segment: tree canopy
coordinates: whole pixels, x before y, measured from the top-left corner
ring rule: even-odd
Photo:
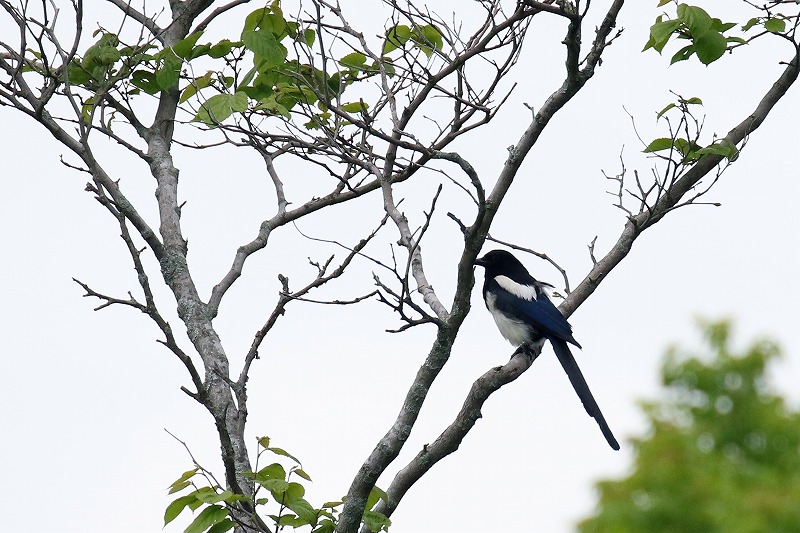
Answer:
[[[800,528],[800,412],[791,409],[770,384],[768,365],[781,354],[774,342],[763,340],[754,342],[740,353],[734,353],[731,344],[731,323],[717,322],[704,325],[704,336],[708,344],[707,352],[696,354],[673,348],[669,351],[661,372],[666,399],[642,403],[650,427],[645,437],[632,439],[635,457],[633,473],[624,479],[601,481],[596,485],[601,497],[596,515],[580,523],[580,532],[614,532],[618,533],[702,531],[712,533],[794,532]]]

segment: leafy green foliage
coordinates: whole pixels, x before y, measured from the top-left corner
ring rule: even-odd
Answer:
[[[203,33],[201,30],[192,34],[175,44],[172,48],[172,50],[176,56],[185,59],[191,59],[196,43]]]
[[[742,533],[759,532],[787,533],[800,530],[800,417],[800,413],[790,410],[783,399],[771,390],[766,372],[768,364],[780,355],[776,345],[768,341],[756,341],[740,354],[731,354],[729,322],[705,323],[704,334],[709,346],[708,353],[702,355],[684,354],[672,348],[668,353],[660,374],[666,390],[665,400],[642,403],[650,425],[646,438],[634,439],[635,461],[633,474],[623,479],[598,482],[600,501],[597,513],[579,525],[581,532],[612,531],[622,533],[640,533],[674,531]]]
[[[772,33],[783,33],[786,29],[786,20],[779,18],[769,18],[764,22],[764,26],[766,30]]]
[[[386,55],[396,50],[404,48],[407,43],[411,43],[418,48],[429,58],[430,58],[435,50],[442,50],[444,43],[443,37],[439,29],[432,25],[416,25],[412,27],[405,25],[396,25],[388,29],[382,50],[382,55]]]
[[[674,37],[678,39],[688,40],[692,42],[683,47],[671,57],[671,64],[688,59],[694,55],[704,64],[708,65],[719,59],[725,53],[730,43],[745,43],[741,38],[723,35],[729,30],[735,27],[737,23],[723,23],[720,19],[711,17],[705,10],[699,7],[682,3],[677,6],[676,18],[665,20],[664,15],[660,15],[650,29],[650,37],[643,50],[652,48],[660,54],[670,40]],[[658,6],[665,5],[662,1]]]
[[[71,83],[80,84],[88,84],[92,82],[100,82],[106,79],[113,71],[114,65],[121,59],[122,55],[118,49],[119,39],[114,33],[101,33],[97,42],[88,48],[82,59],[75,59],[68,67],[69,78]]]
[[[378,487],[374,487],[371,491],[366,504],[366,509],[363,518],[363,522],[372,533],[377,533],[381,531],[387,531],[392,522],[388,517],[374,510],[375,506],[382,500],[388,502],[388,497],[386,493]]]
[[[359,52],[354,52],[343,57],[339,60],[339,64],[345,67],[359,69],[366,63],[367,57],[363,54]]]
[[[682,156],[681,161],[684,163],[694,162],[704,155],[718,155],[724,157],[730,161],[734,161],[738,156],[738,149],[728,141],[724,139],[706,147],[702,147],[695,142],[682,138],[679,137],[675,138],[658,138],[652,141],[643,151],[645,153],[651,153],[667,151],[674,151],[678,153]]]
[[[224,93],[213,96],[204,102],[195,119],[209,124],[213,124],[222,122],[235,112],[242,112],[246,110],[248,106],[248,100],[247,95],[242,92],[237,92],[233,94]]]
[[[127,101],[138,95],[157,95],[163,92],[179,91],[179,102],[195,121],[214,129],[241,115],[287,121],[301,118],[300,124],[311,130],[337,129],[347,127],[372,108],[362,95],[348,99],[345,94],[350,87],[376,76],[394,77],[397,73],[397,54],[414,56],[424,54],[429,58],[445,45],[443,34],[435,25],[397,25],[388,29],[381,56],[359,49],[358,42],[342,57],[332,57],[329,50],[325,50],[326,61],[314,61],[322,52],[313,48],[318,41],[317,31],[304,26],[307,21],[286,19],[278,0],[269,4],[254,10],[245,17],[238,40],[222,39],[216,42],[203,42],[204,31],[197,31],[168,47],[159,50],[155,45],[127,46],[114,34],[98,30],[95,43],[67,66],[64,81],[91,93],[82,97],[84,121],[92,122],[99,94],[114,91],[118,101]],[[36,70],[37,62],[26,68]]]
[[[208,473],[199,467],[185,472],[169,486],[169,495],[191,487],[191,492],[175,499],[167,506],[164,516],[165,526],[173,521],[187,508],[193,512],[200,511],[185,531],[193,533],[220,533],[232,529],[236,523],[231,519],[231,513],[237,512],[240,516],[249,514],[239,504],[244,501],[256,508],[270,506],[265,514],[273,522],[276,533],[287,527],[296,528],[308,527],[312,533],[332,533],[336,526],[338,508],[342,506],[342,501],[326,502],[319,508],[313,507],[305,498],[305,487],[299,482],[291,480],[292,476],[308,481],[312,480],[295,456],[282,448],[272,446],[269,437],[258,438],[258,457],[259,461],[266,453],[288,462],[288,466],[279,462],[274,462],[254,472],[246,473],[253,483],[253,497],[247,497],[216,486],[198,486],[195,481],[199,475],[208,481]],[[392,521],[374,509],[379,502],[388,498],[385,492],[376,487],[370,493],[363,518],[363,524],[373,532],[387,531]]]
[[[676,154],[680,155],[676,162],[683,164],[689,164],[694,162],[706,155],[716,155],[724,157],[730,161],[735,161],[739,153],[738,148],[725,139],[721,139],[710,145],[705,147],[698,144],[697,139],[688,139],[677,136],[671,137],[663,137],[652,140],[643,150],[644,153],[652,153],[669,152],[661,155],[672,159]],[[687,118],[692,117],[689,106],[702,105],[702,100],[696,97],[692,97],[687,99],[679,98],[677,102],[670,103],[657,113],[657,121],[671,112],[680,112],[679,124],[683,126],[687,123]],[[681,126],[677,131],[686,131]]]

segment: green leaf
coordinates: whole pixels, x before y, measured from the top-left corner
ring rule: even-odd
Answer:
[[[287,24],[284,18],[278,14],[273,13],[265,16],[259,25],[260,29],[273,33],[277,37],[285,37],[287,34]]]
[[[177,56],[185,59],[190,57],[192,50],[200,36],[203,34],[203,31],[197,31],[173,45],[172,50]]]
[[[435,26],[431,25],[426,25],[421,28],[423,36],[427,42],[433,45],[436,50],[442,50],[443,46],[443,38],[441,32]]]
[[[282,514],[279,518],[276,525],[283,526],[289,526],[295,528],[302,527],[310,524],[306,521],[293,514]]]
[[[322,508],[330,508],[332,509],[341,506],[343,503],[343,501],[331,501],[329,502],[325,502],[322,506]]]
[[[243,33],[243,40],[245,47],[254,52],[257,58],[253,59],[259,71],[263,71],[283,63],[286,58],[288,53],[286,48],[278,42],[274,34],[265,30],[259,30]]]
[[[221,501],[228,501],[236,495],[227,489],[221,493],[215,493],[217,492],[198,494],[196,498],[206,503],[217,503]]]
[[[165,526],[178,516],[188,504],[196,501],[196,496],[193,494],[177,498],[169,504],[165,511],[164,518],[164,524]]]
[[[755,17],[753,18],[752,18],[746,23],[742,26],[742,31],[747,31],[760,22],[760,18],[756,17]]]
[[[670,138],[659,138],[652,141],[643,151],[645,153],[650,153],[670,149],[673,147],[673,140]]]
[[[184,533],[203,533],[212,526],[227,518],[228,514],[227,509],[217,505],[211,505],[202,511],[189,526],[185,529]]]
[[[168,492],[168,494],[172,494],[176,492],[178,492],[183,489],[190,485],[191,485],[191,481],[186,481],[177,484],[173,484]]]
[[[209,486],[203,486],[194,491],[191,495],[195,496],[197,501],[195,506],[194,504],[193,510],[197,508],[203,504],[202,498],[208,495],[212,495],[216,494],[216,490]]]
[[[383,46],[382,55],[385,55],[399,48],[402,48],[407,41],[412,37],[412,31],[407,25],[397,25],[386,31],[386,39]]]
[[[388,497],[386,493],[381,489],[375,486],[371,491],[368,497],[365,509],[370,510],[376,505],[379,500],[383,500],[386,502],[388,501]]]
[[[87,54],[83,61],[88,61],[92,62],[97,66],[103,66],[107,67],[113,64],[121,58],[121,55],[115,46],[101,46],[94,48],[92,55]]]
[[[296,22],[292,21],[286,21],[286,35],[290,36],[293,39],[298,42],[303,42],[303,35],[300,31],[300,24]]]
[[[652,34],[650,34],[648,41],[645,46],[642,50],[642,52],[654,46],[655,42],[652,36]],[[654,25],[663,21],[663,15],[659,15],[656,19]]]
[[[275,95],[273,95],[260,101],[261,102],[256,106],[256,110],[266,110],[274,114],[280,115],[287,119],[291,119],[291,114],[288,108],[282,104],[278,103],[275,98]]]
[[[371,69],[376,72],[380,72],[380,68],[382,65],[384,73],[389,77],[394,77],[396,74],[396,70],[390,58],[382,58],[381,63],[376,62],[372,65]]]
[[[208,43],[197,46],[195,46],[192,50],[188,58],[186,59],[191,60],[200,57],[209,53],[213,46],[209,43]]]
[[[91,96],[93,97],[88,98],[83,102],[81,110],[81,116],[84,122],[88,124],[92,121],[92,114],[95,108],[97,101],[96,96]]]
[[[303,470],[299,468],[293,470],[293,474],[294,473],[300,477],[308,481],[312,481],[312,480],[308,474]]]
[[[325,519],[320,521],[318,525],[311,533],[333,533],[335,530],[335,523],[329,519]]]
[[[182,60],[171,53],[165,56],[161,65],[156,72],[156,82],[161,90],[166,90],[170,88],[176,83],[179,78],[182,65]]]
[[[248,96],[244,93],[239,91],[234,94],[221,94],[213,96],[204,102],[194,120],[201,121],[209,125],[213,125],[222,122],[235,112],[242,112],[246,110],[248,105]]]
[[[281,448],[272,447],[274,448],[269,448],[270,451],[275,454],[281,456],[287,457],[291,459],[299,465],[301,464],[299,460],[288,452]]]
[[[674,145],[677,150],[688,159],[695,159],[696,157],[695,151],[701,148],[695,143],[682,138],[678,138],[674,140]]]
[[[249,101],[247,95],[239,91],[238,91],[231,97],[231,107],[233,111],[238,112],[243,112],[247,110]]]
[[[727,41],[721,33],[711,30],[704,32],[700,37],[694,39],[695,50],[699,60],[704,64],[708,65],[721,57],[727,49]]]
[[[717,155],[722,156],[733,162],[738,156],[738,149],[731,143],[723,139],[723,140],[701,149],[696,152],[698,156],[707,155]]]
[[[138,70],[133,72],[131,78],[131,82],[136,86],[148,94],[152,95],[157,93],[161,90],[155,78],[155,73],[144,70]]]
[[[657,7],[660,7],[667,4],[668,3],[669,3],[673,0],[660,0],[658,4],[657,3]]]
[[[692,97],[685,101],[685,103],[695,105],[703,105],[703,103],[701,99],[697,97]]]
[[[278,463],[274,463],[264,468],[263,468],[256,473],[256,479],[278,479],[285,480],[287,476],[284,467]]]
[[[258,65],[255,65],[242,77],[239,83],[239,87],[244,88],[250,84],[255,76],[259,73]]]
[[[302,499],[305,494],[305,489],[301,484],[294,482],[290,482],[285,492],[285,496],[287,500],[297,500]]]
[[[212,76],[212,72],[210,71],[203,76],[194,79],[190,83],[184,90],[181,95],[179,101],[182,103],[186,101],[194,95],[200,90],[209,86]]]
[[[223,533],[230,530],[235,526],[234,522],[227,518],[219,522],[210,528],[206,533]]]
[[[677,9],[679,19],[685,23],[689,31],[695,39],[710,29],[714,21],[707,12],[701,8],[696,6],[690,6],[686,4],[680,4]]]
[[[718,18],[712,18],[712,24],[711,29],[723,33],[737,25],[737,23],[724,23]]]
[[[316,32],[312,29],[305,29],[302,34],[299,34],[303,37],[297,39],[309,46],[313,46],[315,42],[316,38]]]
[[[246,94],[250,99],[260,101],[272,95],[274,91],[271,86],[259,83],[258,78],[252,86],[240,86],[239,91]]]
[[[298,499],[287,501],[284,505],[292,511],[307,524],[316,525],[318,519],[317,512],[305,499]]]
[[[786,27],[786,21],[782,19],[776,18],[769,18],[764,24],[765,29],[770,32],[775,33],[781,33],[785,31]]]
[[[666,112],[675,107],[676,107],[676,103],[670,103],[660,111],[657,114],[657,119],[660,119]]]
[[[252,12],[246,17],[245,22],[242,33],[242,40],[246,32],[251,32],[258,28],[264,19],[269,15],[271,11],[269,7],[264,7],[256,10]]]
[[[694,45],[688,45],[681,49],[673,55],[670,61],[670,64],[673,64],[677,62],[686,60],[690,57],[695,53],[695,49]]]
[[[357,52],[353,52],[343,57],[338,61],[340,65],[351,68],[355,68],[357,69],[362,67],[366,61],[367,57],[363,53]]]
[[[120,51],[116,48],[119,44],[119,39],[115,34],[107,33],[103,33],[96,43],[88,48],[81,63],[84,69],[91,73],[94,78],[98,80],[102,80],[111,68],[121,57]],[[102,30],[98,30],[94,33],[102,32]]]
[[[269,447],[270,439],[267,435],[258,439],[258,443],[265,449]]]
[[[380,531],[387,531],[391,524],[391,520],[383,514],[372,511],[366,511],[363,516],[363,521],[365,525],[371,532],[376,533]]]
[[[231,52],[233,47],[233,43],[227,39],[223,39],[223,40],[216,44],[211,47],[208,52],[209,56],[216,59],[223,57]]]
[[[357,102],[353,102],[342,105],[341,109],[349,113],[359,113],[368,109],[368,105],[362,101]]]
[[[327,120],[323,120],[319,115],[314,115],[311,119],[302,125],[308,130],[316,130],[321,129],[323,124],[327,124],[328,122]]]
[[[337,518],[336,517],[333,513],[328,511],[324,509],[320,509],[316,510],[318,514],[318,517],[327,517],[335,520]]]
[[[69,63],[67,72],[69,83],[73,85],[84,85],[92,79],[91,75],[80,63],[77,59]]]
[[[657,22],[651,26],[650,33],[652,44],[648,42],[657,52],[661,53],[664,47],[667,43],[674,32],[681,26],[682,22],[679,20],[669,20],[661,22]]]
[[[273,496],[276,500],[281,500],[287,489],[288,489],[289,485],[286,481],[279,479],[273,479],[261,480],[257,479],[256,481],[262,486],[271,492]]]

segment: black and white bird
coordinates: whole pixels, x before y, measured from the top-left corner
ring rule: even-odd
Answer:
[[[544,339],[548,340],[589,415],[595,419],[610,446],[615,450],[619,450],[620,446],[607,424],[567,344],[581,348],[580,344],[573,338],[571,326],[550,300],[547,291],[552,285],[537,280],[531,276],[520,261],[512,254],[503,250],[493,250],[476,260],[475,264],[485,268],[485,279],[483,287],[483,295],[486,306],[492,315],[501,334],[514,346],[529,346]]]

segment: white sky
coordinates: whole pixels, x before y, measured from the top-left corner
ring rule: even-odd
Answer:
[[[584,351],[575,354],[588,382],[623,449],[613,453],[580,404],[549,348],[526,375],[494,395],[485,406],[482,418],[456,454],[442,461],[410,492],[394,516],[392,532],[567,531],[594,506],[593,481],[627,473],[632,457],[627,438],[641,437],[645,427],[636,401],[658,395],[657,371],[665,348],[673,342],[697,346],[694,317],[734,318],[739,346],[762,334],[779,340],[787,357],[772,369],[778,388],[797,404],[796,380],[800,376],[799,279],[797,132],[800,107],[793,87],[707,198],[723,206],[680,208],[640,238],[632,252],[570,320]],[[9,531],[130,533],[161,530],[167,485],[191,466],[190,458],[163,428],[186,440],[200,463],[221,473],[213,422],[202,408],[178,389],[191,383],[177,360],[154,340],[160,335],[144,316],[120,306],[93,313],[97,300],[84,299],[72,276],[119,297],[136,288],[135,276],[114,222],[82,187],[88,177],[62,167],[57,157],[67,151],[20,115],[1,108],[0,144],[5,152],[0,217],[5,254],[0,273],[7,282],[1,324],[6,347],[0,388],[5,436],[0,441],[4,527]],[[616,174],[622,145],[629,171],[650,172],[623,106],[634,116],[643,139],[662,136],[652,117],[677,93],[704,99],[707,139],[739,122],[776,78],[791,50],[777,39],[747,47],[707,68],[693,62],[668,67],[668,58],[640,52],[657,11],[654,2],[630,2],[619,25],[626,28],[585,90],[555,118],[525,164],[492,230],[494,236],[548,253],[568,269],[574,286],[590,266],[586,245],[597,235],[597,254],[605,253],[624,225],[600,169]],[[359,465],[394,419],[408,385],[434,337],[433,327],[393,336],[381,331],[399,325],[389,311],[376,303],[336,309],[296,303],[266,341],[250,381],[250,430],[301,458],[313,479],[306,496],[315,505],[342,497]],[[178,153],[185,224],[197,283],[205,297],[230,264],[235,247],[250,240],[274,207],[260,161],[243,151]],[[277,272],[289,274],[295,288],[314,274],[305,257],[323,258],[335,250],[303,240],[291,227],[276,233],[268,249],[249,261],[243,278],[227,296],[216,322],[235,370],[279,291]],[[473,380],[511,354],[479,298],[480,281],[473,292],[473,307],[449,363],[434,386],[410,442],[379,485],[386,488],[393,474],[452,420]],[[563,49],[535,48],[533,39],[513,76],[521,83],[496,122],[460,147],[489,185],[530,116],[522,102],[538,107],[562,74]],[[430,239],[423,248],[431,282],[448,299],[461,236],[444,213],[464,204],[456,189],[446,188]],[[361,201],[357,216],[345,209],[302,222],[300,227],[318,237],[357,240],[359,226],[380,212],[379,197]],[[153,184],[144,167],[110,149],[100,157],[117,175],[154,227]],[[349,297],[370,289],[372,264],[362,262],[325,296]],[[417,207],[427,207],[434,186],[401,187],[412,225],[423,223]],[[287,177],[287,193],[299,199],[307,177],[279,160],[277,169]],[[558,284],[558,272],[531,257],[523,259],[535,276]],[[159,300],[175,329],[180,329],[169,295],[160,289]],[[561,29],[544,16],[532,34],[546,36]],[[384,233],[384,243],[397,240],[392,232]],[[182,531],[179,520],[166,531]]]

